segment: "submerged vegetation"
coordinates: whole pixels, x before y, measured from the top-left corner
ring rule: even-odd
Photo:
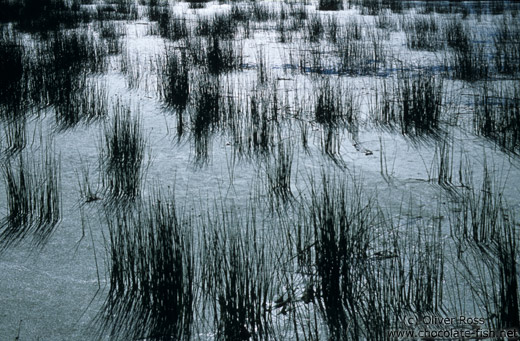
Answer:
[[[0,314],[0,339],[17,337],[64,339],[127,340],[394,340],[391,330],[442,332],[444,327],[424,322],[429,318],[476,317],[479,325],[458,322],[477,339],[479,331],[519,330],[518,180],[520,160],[519,5],[516,1],[483,1],[317,0],[300,2],[123,0],[0,0],[0,212],[0,267],[7,277],[0,287],[11,292],[14,279],[26,285],[5,302],[7,314]],[[17,318],[30,301],[50,313],[43,316],[25,315],[37,325],[29,330]],[[45,296],[40,302],[24,292]],[[29,249],[30,262],[20,253]]]

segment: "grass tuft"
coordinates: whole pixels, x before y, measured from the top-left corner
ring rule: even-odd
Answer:
[[[506,17],[497,28],[497,33],[494,39],[494,43],[496,52],[494,58],[496,68],[498,72],[511,75],[517,75],[520,71],[520,26],[514,19]]]
[[[443,84],[441,79],[431,75],[423,75],[417,78],[405,77],[389,90],[385,82],[382,98],[378,99],[378,107],[375,111],[375,118],[376,122],[393,128],[398,127],[403,135],[407,135],[413,137],[428,134],[435,134],[439,128],[439,122],[442,109],[442,98]]]
[[[431,16],[432,17],[414,17],[408,25],[406,30],[407,46],[409,49],[420,50],[435,51],[441,48],[443,44],[441,39],[439,39],[440,33],[440,29],[435,17]]]
[[[100,324],[100,334],[107,334],[116,339],[191,340],[195,294],[193,259],[190,234],[191,226],[190,220],[183,220],[177,210],[175,200],[155,195],[147,203],[139,207],[138,213],[120,213],[113,217],[108,214],[109,232],[109,243],[107,251],[109,258],[109,291],[101,312],[96,319]]]
[[[39,161],[32,163],[21,153],[16,161],[9,160],[2,166],[2,171],[6,189],[7,216],[0,223],[0,252],[18,244],[29,237],[33,245],[37,247],[43,247],[46,243],[57,226],[61,218],[61,177],[60,160],[56,158],[52,147],[47,146]]]
[[[473,120],[475,132],[479,135],[483,136],[497,143],[503,150],[517,155],[520,151],[520,87],[515,85],[512,89],[503,86],[493,90],[489,88],[489,85],[485,85],[478,94],[474,97],[474,116]]]
[[[104,188],[115,198],[126,198],[131,199],[136,197],[140,194],[141,188],[141,183],[143,175],[145,147],[145,140],[139,117],[132,117],[130,113],[130,108],[118,102],[114,106],[114,115],[110,124],[105,126],[105,131],[102,143],[101,159],[104,170]]]

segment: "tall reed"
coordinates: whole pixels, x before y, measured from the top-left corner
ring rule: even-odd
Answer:
[[[442,40],[439,38],[440,34],[440,28],[435,17],[423,18],[425,17],[413,17],[410,23],[405,24],[406,30],[407,45],[409,49],[435,51],[442,47]]]
[[[378,105],[374,112],[376,122],[386,125],[392,128],[399,128],[402,134],[410,136],[421,136],[427,134],[435,134],[439,128],[439,124],[442,111],[443,91],[443,83],[441,79],[432,75],[422,75],[421,77],[413,78],[408,75],[389,87],[385,82],[382,96],[377,99]]]
[[[342,0],[320,0],[318,4],[318,10],[325,11],[336,11],[341,10],[344,8]]]
[[[109,233],[109,244],[107,250],[109,261],[109,291],[101,311],[96,320],[100,323],[99,331],[101,335],[106,334],[115,339],[130,339],[143,338],[157,340],[191,340],[195,294],[194,273],[194,263],[190,233],[191,223],[189,219],[185,220],[177,209],[175,200],[158,194],[151,197],[147,204],[140,205],[137,213],[119,213],[115,215],[107,214]]]
[[[520,87],[516,85],[509,87],[502,84],[495,89],[491,89],[488,83],[481,88],[479,92],[474,98],[474,115],[473,120],[475,132],[495,142],[504,150],[511,153],[518,154],[520,150]]]
[[[216,340],[261,340],[270,339],[272,334],[272,312],[268,306],[273,297],[273,281],[274,277],[271,271],[273,264],[271,260],[272,256],[267,250],[267,246],[257,229],[259,223],[255,216],[254,209],[248,208],[242,213],[233,208],[224,209],[216,204],[214,212],[217,215],[210,214],[202,222],[201,239],[202,237],[201,262],[202,288],[205,298],[208,302],[207,310],[204,315],[212,317],[213,328]]]
[[[277,151],[273,158],[272,164],[268,165],[266,170],[268,187],[268,191],[273,197],[272,201],[274,202],[279,200],[285,202],[292,197],[291,187],[292,169],[293,155],[294,151],[288,142],[283,142],[278,145]]]
[[[159,66],[158,89],[161,97],[167,105],[179,111],[183,111],[188,101],[190,91],[189,86],[189,66],[187,56],[183,53],[179,54],[172,51],[167,51],[165,59],[159,59],[158,62]]]
[[[365,202],[360,188],[348,189],[346,184],[322,174],[321,189],[314,185],[311,191],[311,202],[309,207],[308,222],[312,228],[315,240],[315,263],[316,273],[319,279],[316,290],[319,298],[319,307],[325,317],[331,336],[335,339],[342,339],[360,336],[360,321],[356,319],[359,302],[356,300],[362,279],[363,263],[367,260],[370,240],[370,226],[372,221],[370,201]]]
[[[0,83],[0,116],[4,118],[13,119],[23,111],[24,92],[26,75],[25,64],[27,60],[25,49],[21,41],[13,31],[2,32],[0,39],[0,53],[2,57],[0,61],[0,73],[2,76]]]
[[[520,27],[516,21],[509,17],[506,17],[497,27],[497,33],[494,39],[494,43],[496,52],[494,58],[496,69],[501,73],[513,75],[517,75],[520,71]]]
[[[16,161],[12,160],[6,161],[2,168],[6,189],[7,216],[0,223],[0,252],[25,240],[30,239],[31,244],[37,247],[43,247],[50,237],[61,219],[61,174],[60,161],[56,156],[51,145],[47,145],[39,160],[28,160],[25,155],[20,154]]]
[[[101,142],[101,160],[104,171],[104,185],[109,194],[116,198],[135,198],[140,194],[144,168],[145,148],[146,144],[141,122],[138,116],[132,117],[129,106],[117,102],[114,106],[114,115],[111,123],[106,125],[104,135]]]

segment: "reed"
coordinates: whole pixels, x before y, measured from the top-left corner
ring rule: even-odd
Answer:
[[[4,163],[2,169],[6,190],[7,216],[0,222],[0,251],[4,251],[11,247],[16,246],[26,239],[30,239],[30,244],[41,249],[46,243],[59,223],[61,216],[61,175],[60,160],[55,155],[51,145],[47,145],[42,154],[40,160],[32,162],[25,155],[20,154],[16,161],[8,160]]]
[[[515,214],[501,195],[502,188],[497,187],[496,179],[492,179],[485,165],[484,172],[484,178],[481,191],[471,188],[467,189],[462,201],[460,213],[456,214],[454,224],[456,228],[453,232],[458,243],[459,257],[459,262],[463,267],[464,275],[474,299],[482,310],[488,313],[486,324],[492,330],[518,330],[520,310],[519,305],[519,292],[517,271],[518,257],[516,244],[518,239],[518,233],[515,227]],[[488,280],[497,284],[490,287]],[[481,277],[473,277],[477,275]]]
[[[352,124],[355,119],[355,107],[354,100],[351,93],[348,90],[342,89],[340,83],[336,82],[330,82],[327,78],[321,82],[321,83],[316,93],[314,112],[314,118],[317,123],[329,127],[337,127],[343,124]]]
[[[255,230],[257,223],[253,209],[249,208],[242,214],[232,208],[225,211],[218,204],[214,209],[214,214],[203,220],[202,231],[201,267],[202,281],[202,289],[209,304],[205,315],[212,315],[216,340],[261,340],[270,339],[273,332],[271,324],[273,314],[269,307],[273,297],[273,281],[274,277],[269,269],[273,265],[267,247]]]
[[[206,134],[218,128],[220,124],[221,112],[220,108],[221,100],[220,87],[218,78],[211,76],[202,76],[198,81],[194,90],[194,112],[192,118],[192,129],[195,135],[201,135]]]
[[[396,17],[395,18],[391,12],[381,12],[376,18],[376,27],[383,30],[390,31],[398,31],[400,27],[400,24]]]
[[[440,32],[440,28],[436,18],[432,16],[428,18],[422,17],[413,17],[410,23],[405,24],[406,30],[405,30],[408,48],[418,50],[422,50],[435,51],[441,48],[443,44],[441,39],[439,39]]]
[[[121,53],[123,49],[123,42],[120,38],[126,35],[126,29],[123,25],[114,23],[113,21],[106,22],[101,20],[99,30],[99,36],[103,41],[105,43],[108,55],[117,55]]]
[[[54,73],[64,72],[76,74],[85,71],[95,73],[101,73],[106,71],[107,65],[106,60],[107,50],[97,39],[91,31],[85,30],[79,31],[59,31],[51,36],[51,40],[46,47],[49,54],[48,59],[49,65]]]
[[[314,43],[319,42],[319,41],[323,36],[325,32],[325,28],[323,23],[322,20],[321,15],[317,14],[315,14],[310,16],[306,22],[306,38],[309,42]]]
[[[101,199],[99,195],[100,189],[100,179],[98,178],[97,186],[95,187],[91,184],[90,167],[89,162],[83,163],[82,159],[80,169],[75,171],[78,182],[79,194],[84,203],[91,203],[97,201]]]
[[[502,85],[493,90],[488,85],[484,85],[474,99],[474,118],[473,116],[474,129],[477,134],[485,137],[497,143],[503,150],[514,154],[518,154],[520,150],[520,88],[514,84],[512,88]]]
[[[444,24],[443,29],[447,43],[448,47],[452,48],[458,51],[463,51],[469,49],[471,45],[471,40],[470,31],[466,24],[462,20],[456,19],[451,19]]]
[[[231,41],[221,40],[218,36],[214,36],[208,40],[208,45],[204,52],[204,66],[211,74],[216,75],[238,69],[243,65],[242,58],[242,51],[239,45]]]
[[[448,69],[453,78],[472,82],[484,79],[489,76],[490,69],[486,52],[486,48],[481,44],[471,43],[468,45],[464,43],[461,43],[453,50],[447,62]]]
[[[77,28],[81,22],[87,22],[91,20],[89,13],[81,8],[79,1],[53,0],[44,0],[40,1],[34,0],[22,0],[19,9],[10,19],[17,22],[19,28],[25,31],[34,32],[46,32],[63,28]]]
[[[98,81],[81,77],[77,79],[66,76],[66,81],[60,81],[64,86],[58,90],[58,98],[55,104],[55,109],[56,121],[60,129],[71,128],[81,122],[89,122],[106,118],[108,115],[108,100],[107,85]]]
[[[25,65],[27,61],[26,53],[22,43],[13,31],[2,32],[0,39],[0,54],[3,56],[0,61],[0,74],[2,74],[2,79],[0,82],[0,117],[12,119],[22,110],[24,102],[24,94],[26,74],[27,73]]]
[[[291,3],[290,5],[289,12],[289,16],[295,19],[298,25],[296,26],[301,27],[302,27],[305,20],[307,20],[309,15],[309,11],[308,10],[304,4],[295,3]]]
[[[509,17],[506,17],[496,28],[497,33],[494,39],[494,44],[496,52],[494,56],[494,61],[497,71],[504,74],[517,75],[520,70],[520,27],[516,22],[516,21]]]
[[[341,0],[320,0],[318,4],[318,10],[323,11],[338,11],[343,9],[344,8],[343,1]]]
[[[234,152],[236,156],[249,158],[254,157],[259,157],[263,158],[269,155],[274,149],[280,137],[281,130],[279,117],[280,115],[280,105],[276,87],[269,83],[264,84],[260,87],[253,90],[251,94],[242,92],[234,93],[232,97],[227,98],[222,108],[224,115],[223,122],[228,131],[233,142]]]
[[[136,20],[138,17],[138,11],[137,6],[135,0],[115,0],[114,2],[116,6],[115,7],[117,15],[119,19],[128,20]]]
[[[151,22],[158,22],[161,18],[162,13],[164,10],[165,5],[163,4],[159,4],[159,1],[149,1],[147,5],[147,13],[148,17]]]
[[[216,37],[227,40],[231,40],[234,38],[237,31],[237,27],[233,21],[233,17],[229,12],[224,14],[216,14],[212,16],[200,16],[197,20],[197,24],[195,30],[196,34],[200,36],[210,36],[214,38]]]
[[[158,86],[160,97],[166,104],[168,106],[182,112],[186,106],[188,101],[190,92],[189,81],[189,65],[186,54],[173,51],[166,51],[166,57],[164,58],[159,57],[158,60],[159,69]]]
[[[490,11],[492,15],[500,15],[504,14],[507,6],[506,3],[509,4],[509,1],[502,0],[499,0],[489,3]]]
[[[517,247],[518,233],[516,228],[509,223],[515,219],[514,213],[507,216],[506,223],[509,222],[502,231],[496,251],[498,262],[499,276],[500,280],[499,291],[500,302],[498,307],[499,315],[499,327],[505,330],[512,329],[519,330],[520,324],[520,292],[518,282],[518,258]]]
[[[413,137],[415,136],[434,135],[439,128],[439,122],[442,111],[442,105],[443,83],[440,78],[430,75],[424,75],[417,78],[413,78],[406,76],[388,89],[386,82],[383,89],[382,97],[378,98],[378,108],[374,111],[376,123],[388,126],[392,129],[399,128],[402,134]]]
[[[287,21],[280,19],[279,21],[278,19],[276,26],[276,30],[278,34],[278,41],[281,43],[287,43],[292,41],[292,35],[289,27],[288,26]]]
[[[439,121],[442,108],[442,92],[443,82],[439,79],[431,76],[429,77],[422,77],[418,80],[405,80],[400,90],[400,95],[402,106],[401,126],[403,134],[407,134],[414,130],[416,134],[425,131],[435,131],[439,126]]]
[[[181,40],[189,37],[191,32],[186,22],[186,19],[178,15],[174,14],[171,8],[167,6],[168,7],[161,7],[160,13],[158,19],[159,33],[161,37],[169,39],[173,41]]]
[[[337,44],[340,30],[341,29],[340,24],[337,17],[335,16],[329,16],[326,23],[326,31],[325,29],[327,39],[334,44]]]
[[[26,118],[18,119],[7,121],[4,129],[5,133],[4,132],[5,137],[4,141],[5,145],[4,151],[7,156],[11,156],[16,154],[22,151],[26,147],[27,143],[27,137],[26,128],[27,122]]]
[[[209,1],[205,0],[201,0],[203,1],[197,0],[188,0],[190,10],[191,9],[200,9],[205,8],[206,4]]]
[[[293,156],[294,150],[288,142],[278,144],[277,152],[273,157],[271,164],[267,166],[266,173],[267,177],[268,191],[272,197],[271,201],[276,202],[280,201],[285,202],[292,197],[291,184],[292,172]]]
[[[104,171],[104,187],[113,198],[133,199],[139,195],[141,190],[141,182],[143,177],[145,149],[146,144],[141,122],[138,116],[132,117],[129,106],[117,102],[114,106],[114,115],[111,123],[106,125],[104,129],[104,136],[101,142],[101,161]]]
[[[269,3],[253,2],[251,10],[253,15],[254,20],[260,22],[266,22],[271,20],[273,21],[277,19],[278,17],[278,13],[275,9],[271,7]]]
[[[346,22],[342,30],[339,31],[341,35],[340,36],[341,39],[346,40],[362,40],[363,38],[363,34],[364,30],[363,25],[359,20],[355,19],[350,19],[350,20]]]
[[[437,143],[435,149],[435,156],[434,156],[436,163],[436,173],[434,177],[439,185],[443,186],[448,187],[452,184],[453,172],[453,151],[449,149],[453,148],[452,147],[449,142],[448,137],[445,137],[444,141]]]
[[[383,7],[387,8],[394,13],[398,14],[402,13],[405,9],[407,4],[405,2],[397,0],[383,0]]]
[[[407,244],[408,251],[404,253],[408,255],[400,260],[408,263],[406,265],[402,263],[399,265],[406,268],[405,291],[404,297],[401,298],[403,306],[408,312],[413,312],[419,318],[424,316],[441,314],[444,308],[443,296],[444,298],[445,260],[445,247],[442,241],[441,226],[440,222],[430,222],[428,226],[421,226],[415,229],[416,237],[415,242],[412,238]],[[419,249],[414,247],[414,245],[422,245]]]
[[[43,107],[53,105],[57,113],[57,120],[64,122],[68,120],[73,123],[82,119],[77,115],[79,111],[87,111],[87,116],[95,116],[100,113],[105,105],[103,99],[107,97],[103,85],[86,85],[94,83],[86,81],[87,75],[100,73],[106,71],[108,50],[91,31],[60,31],[54,33],[46,40],[37,45],[35,53],[27,64],[27,82],[29,102],[36,107]],[[75,106],[80,106],[82,102],[89,102],[82,110]],[[94,106],[91,111],[90,105]]]
[[[189,219],[185,220],[177,209],[175,200],[156,194],[151,197],[147,204],[143,204],[135,214],[131,213],[113,215],[107,214],[109,233],[109,245],[107,245],[107,254],[109,258],[109,290],[101,311],[95,320],[98,325],[100,335],[108,334],[113,339],[130,339],[143,338],[157,340],[191,340],[195,294],[194,273],[194,263],[190,233],[191,223]]]
[[[500,189],[499,185],[490,173],[487,165],[485,161],[482,174],[483,178],[480,188],[475,184],[471,173],[466,177],[464,190],[461,197],[452,226],[452,234],[456,240],[463,241],[472,241],[473,243],[485,245],[490,243],[498,238],[501,232],[509,223],[509,214],[506,208],[506,203],[500,194]]]
[[[386,54],[381,36],[374,35],[370,41],[344,40],[342,37],[338,39],[338,56],[340,60],[338,71],[340,74],[359,75],[365,75],[376,74],[379,68],[386,64]],[[352,24],[353,26],[345,31],[345,34],[356,36],[361,33],[358,29],[357,24]]]
[[[381,1],[379,0],[359,0],[361,1],[357,1],[361,7],[361,14],[364,15],[368,15],[375,16],[379,14],[383,9],[383,5]]]
[[[313,184],[311,190],[311,195],[307,221],[314,236],[314,265],[318,280],[316,294],[319,303],[318,307],[324,316],[332,338],[337,339],[360,336],[360,322],[356,319],[357,313],[355,298],[360,287],[362,263],[368,257],[367,253],[370,239],[369,228],[371,221],[370,209],[371,203],[362,201],[362,194],[359,189],[349,190],[346,184],[322,174],[321,189]]]
[[[233,2],[231,5],[231,11],[230,9],[231,18],[235,21],[240,22],[244,22],[249,21],[249,6],[244,5],[243,3],[239,3]]]
[[[304,206],[306,212],[299,223],[300,234],[311,234],[297,237],[308,246],[302,253],[304,264],[313,281],[311,301],[322,315],[327,325],[329,337],[336,339],[373,339],[390,340],[389,330],[402,327],[400,319],[410,313],[420,321],[421,316],[440,313],[444,309],[443,286],[445,277],[444,262],[444,245],[442,241],[441,226],[428,221],[400,226],[382,211],[375,200],[359,184],[351,184],[342,177],[323,174],[319,183],[311,180],[309,199]],[[304,295],[302,299],[308,300],[309,296]]]
[[[260,49],[257,52],[256,56],[257,62],[257,80],[259,84],[264,84],[268,83],[270,76],[271,76],[269,70],[268,61],[266,61],[265,52],[264,50]]]
[[[336,162],[341,163],[340,153],[341,139],[339,135],[346,129],[350,131],[356,123],[357,117],[357,105],[354,100],[351,90],[342,86],[340,82],[332,82],[328,79],[323,79],[320,84],[315,96],[313,115],[312,120],[322,126],[321,140],[320,140],[322,151]]]
[[[208,76],[206,75],[197,80],[193,93],[193,110],[189,110],[190,120],[190,127],[192,132],[196,159],[197,163],[202,164],[207,163],[209,156],[209,150],[211,139],[211,135],[219,128],[221,121],[221,97],[219,81],[215,76]]]

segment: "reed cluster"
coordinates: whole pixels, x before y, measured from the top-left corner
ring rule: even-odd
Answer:
[[[40,160],[30,160],[22,153],[14,160],[8,160],[2,164],[3,177],[6,188],[7,216],[0,221],[0,252],[17,245],[24,240],[29,239],[31,244],[40,248],[44,246],[59,223],[61,218],[61,176],[60,159],[55,156],[52,146],[48,145],[42,153]]]

